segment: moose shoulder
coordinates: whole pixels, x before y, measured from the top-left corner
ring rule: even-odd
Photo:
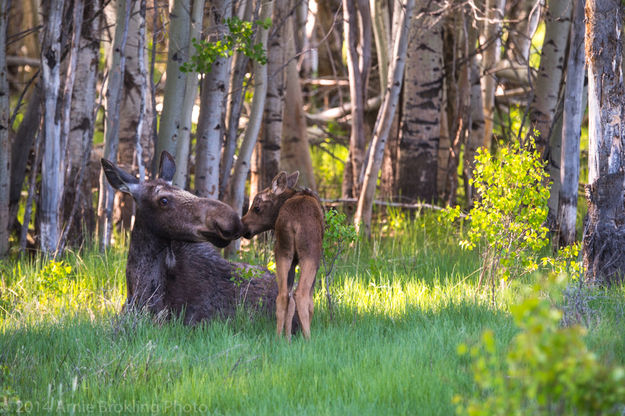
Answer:
[[[313,313],[313,294],[315,279],[322,253],[322,245],[324,230],[324,214],[320,201],[312,191],[295,188],[299,172],[287,176],[286,172],[280,172],[273,180],[271,185],[256,195],[250,208],[242,220],[243,226],[242,235],[248,239],[259,233],[274,229],[276,240],[274,250],[278,288],[278,294],[276,301],[277,334],[281,336],[283,329],[290,340],[293,318],[296,310],[304,338],[310,338],[310,324]],[[295,268],[299,263],[301,271],[300,278],[294,293],[292,293],[295,274]]]
[[[272,310],[277,290],[275,279],[270,273],[261,271],[259,277],[246,280],[239,276],[237,270],[250,266],[233,264],[222,258],[213,245],[224,247],[232,240],[238,238],[242,230],[242,224],[237,214],[227,205],[219,201],[199,197],[171,185],[175,169],[174,159],[168,152],[162,152],[159,173],[159,178],[142,182],[105,159],[101,163],[109,183],[116,189],[132,195],[136,203],[135,223],[131,235],[126,271],[127,289],[127,307],[146,308],[154,314],[167,310],[177,314],[184,313],[184,322],[193,322],[214,317],[232,315],[239,304]]]

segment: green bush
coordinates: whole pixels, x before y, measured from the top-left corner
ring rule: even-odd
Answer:
[[[498,157],[493,157],[487,149],[481,148],[477,152],[473,178],[471,182],[476,191],[477,198],[467,217],[470,222],[466,238],[459,243],[463,249],[472,250],[477,247],[482,254],[483,264],[480,281],[490,282],[493,293],[493,301],[496,281],[499,277],[505,279],[538,269],[536,253],[548,244],[547,229],[544,225],[548,213],[547,204],[549,193],[545,163],[537,152],[525,149],[516,143],[507,148],[502,148]],[[445,210],[442,217],[449,221],[454,221],[462,215],[459,206]]]
[[[546,290],[561,296],[562,279],[543,288],[538,284],[531,288],[523,301],[511,307],[513,318],[520,331],[513,339],[504,358],[497,351],[493,331],[484,331],[481,342],[471,348],[470,355],[473,360],[472,367],[477,388],[474,396],[467,399],[456,396],[457,414],[480,415],[587,415],[622,414],[625,401],[625,369],[619,366],[609,367],[600,362],[594,353],[589,351],[584,341],[585,329],[578,325],[562,327],[562,312],[551,304],[550,300],[540,294]],[[458,348],[459,354],[466,355],[468,348],[462,343]]]

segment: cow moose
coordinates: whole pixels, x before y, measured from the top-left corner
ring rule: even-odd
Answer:
[[[294,314],[297,310],[303,336],[310,339],[310,326],[314,308],[313,297],[315,278],[321,260],[324,229],[324,211],[319,199],[313,192],[307,189],[299,190],[295,188],[299,175],[297,171],[287,177],[286,172],[280,172],[273,180],[270,186],[256,195],[250,208],[242,219],[243,227],[242,236],[250,240],[255,235],[271,229],[275,230],[275,245],[274,250],[278,288],[276,303],[277,333],[281,337],[283,329],[290,340]],[[294,293],[292,293],[295,276],[295,268],[299,263],[301,271],[300,278]]]
[[[126,268],[127,298],[126,307],[146,308],[155,315],[166,312],[182,315],[185,323],[192,323],[220,316],[231,316],[240,304],[269,311],[273,310],[277,289],[274,276],[266,270],[258,269],[251,275],[261,275],[246,280],[239,271],[254,267],[243,264],[231,263],[223,258],[213,246],[224,247],[232,240],[238,238],[242,230],[240,218],[231,207],[219,201],[198,197],[171,184],[175,171],[175,161],[169,153],[162,152],[158,178],[142,182],[105,159],[101,160],[104,173],[113,188],[132,195],[136,203],[135,223],[131,235]]]

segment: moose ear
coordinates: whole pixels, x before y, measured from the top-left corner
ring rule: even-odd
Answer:
[[[112,162],[102,158],[101,163],[104,172],[110,185],[115,189],[132,195],[132,194],[138,190],[139,184],[139,180],[135,177],[114,165]]]
[[[296,171],[287,177],[287,187],[290,188],[294,188],[297,183],[299,176],[299,171]]]
[[[278,195],[284,192],[287,188],[287,176],[286,172],[282,171],[274,177],[274,178],[271,185],[271,189],[274,194]]]
[[[159,177],[165,181],[171,184],[175,173],[176,167],[174,158],[168,151],[163,151],[161,154],[159,172]]]

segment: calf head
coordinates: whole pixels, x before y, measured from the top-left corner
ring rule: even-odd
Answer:
[[[299,175],[299,170],[287,176],[286,172],[283,171],[274,177],[270,186],[256,195],[248,211],[242,219],[243,227],[242,234],[245,238],[250,239],[255,235],[274,228],[280,209],[285,201],[295,193],[295,188]]]
[[[239,237],[242,225],[238,216],[231,207],[219,201],[196,196],[171,184],[175,171],[175,163],[173,157],[167,152],[162,152],[158,178],[142,182],[106,159],[101,159],[102,167],[109,182],[113,188],[132,195],[136,203],[136,211],[135,230],[139,227],[144,229],[163,239],[195,242],[208,241],[219,247],[225,247],[230,241]]]

